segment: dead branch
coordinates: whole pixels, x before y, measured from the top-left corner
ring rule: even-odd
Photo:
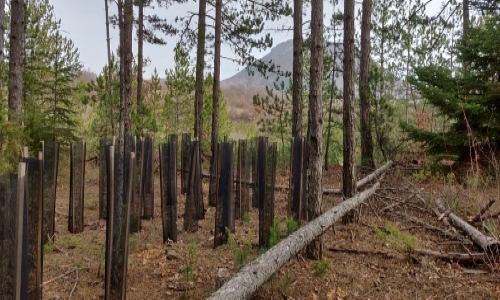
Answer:
[[[42,286],[46,285],[59,279],[63,278],[72,273],[78,270],[79,269],[75,268],[63,274],[46,281],[42,283]],[[82,269],[87,269],[85,268],[79,268]]]
[[[78,268],[76,268],[76,277],[75,284],[74,284],[72,289],[69,295],[68,299],[70,299],[73,293],[76,288],[79,278],[78,273]]]
[[[434,258],[451,262],[456,262],[464,264],[471,264],[475,265],[480,264],[487,264],[491,262],[492,256],[486,253],[441,253],[441,252],[424,249],[416,249],[411,253],[418,255],[430,256]]]
[[[375,250],[365,250],[351,249],[340,247],[331,247],[327,249],[332,252],[340,252],[357,254],[372,255],[378,255],[383,257],[387,259],[397,259],[398,257],[386,252]]]
[[[472,224],[484,220],[483,217],[483,216],[491,207],[495,202],[495,200],[490,200],[488,204],[480,210],[480,212],[472,219],[470,223]]]
[[[390,212],[390,214],[392,214],[420,225],[421,226],[429,230],[436,231],[444,235],[449,237],[460,241],[465,242],[468,240],[467,237],[461,235],[456,233],[450,232],[447,231],[441,228],[427,223],[415,217],[405,214],[397,212]]]
[[[446,209],[438,198],[435,202],[438,209],[442,212],[446,214],[450,220],[452,225],[458,229],[466,233],[472,240],[476,244],[482,248],[485,252],[490,253],[498,253],[500,249],[500,242],[493,238],[485,235],[453,213],[446,210]]]

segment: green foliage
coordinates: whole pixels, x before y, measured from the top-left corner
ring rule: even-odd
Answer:
[[[191,264],[186,264],[183,268],[182,273],[183,279],[187,282],[192,281],[194,276],[193,268]]]
[[[82,238],[79,236],[70,234],[66,234],[59,239],[58,243],[62,249],[73,249],[78,247],[81,246],[82,242]]]
[[[43,247],[43,254],[45,255],[49,254],[53,252],[55,245],[54,247],[54,242],[51,240],[49,240]]]
[[[23,107],[24,115],[23,119],[27,142],[31,149],[37,148],[41,140],[58,142],[63,146],[69,146],[69,143],[77,138],[75,134],[77,130],[76,116],[77,100],[74,96],[77,89],[75,79],[79,76],[82,66],[79,60],[79,53],[72,41],[60,34],[60,20],[56,19],[53,9],[48,0],[38,1],[32,0],[26,2],[25,41],[25,52],[23,64]]]
[[[143,81],[143,91],[140,103],[137,101],[133,101],[134,105],[134,108],[132,112],[132,120],[135,136],[144,136],[147,134],[156,134],[159,130],[158,124],[160,123],[160,108],[162,101],[162,87],[159,75],[155,67],[151,79],[151,85]]]
[[[299,226],[295,219],[292,218],[287,216],[285,219],[286,231],[286,235],[290,235],[291,234],[300,228],[299,227]]]
[[[273,220],[273,225],[271,226],[269,230],[270,232],[270,236],[269,247],[272,247],[278,244],[281,240],[297,230],[299,227],[298,223],[291,217],[286,217],[284,221],[286,229],[282,231],[280,222],[277,218]]]
[[[456,48],[459,60],[465,63],[468,67],[460,72],[456,72],[448,67],[437,64],[415,68],[415,75],[409,78],[410,81],[424,98],[437,109],[437,114],[444,117],[450,125],[441,132],[430,131],[406,124],[401,124],[402,128],[408,132],[408,137],[423,144],[429,154],[444,158],[463,160],[487,156],[496,151],[500,137],[500,112],[497,107],[499,99],[500,83],[497,75],[500,70],[499,65],[500,60],[497,53],[500,42],[497,37],[500,33],[498,25],[499,17],[495,16],[485,20],[483,26],[472,26],[467,36],[459,41]]]
[[[280,223],[278,219],[274,219],[273,221],[273,225],[269,228],[270,233],[270,237],[269,246],[272,247],[278,244],[281,239],[281,236]]]
[[[279,286],[279,290],[283,293],[287,293],[290,287],[293,282],[293,279],[289,272],[287,272],[280,280],[278,286]]]
[[[87,137],[89,150],[93,152],[98,153],[99,142],[101,137],[107,137],[118,136],[119,113],[120,93],[119,87],[120,83],[119,76],[119,62],[116,56],[112,53],[111,62],[111,66],[105,65],[97,78],[89,83],[87,89],[87,94],[82,100],[84,104],[88,106],[89,116],[88,121],[85,125],[86,130],[84,135]],[[109,80],[109,68],[111,68],[111,83]]]
[[[317,277],[325,277],[328,272],[330,265],[330,261],[326,259],[322,259],[324,260],[315,261],[313,266],[314,270],[314,275]]]
[[[251,221],[251,214],[249,212],[245,212],[247,213],[244,213],[243,218],[244,223],[249,224]]]
[[[380,229],[376,226],[374,226],[374,230],[378,238],[385,242],[389,242],[392,247],[398,250],[402,250],[409,254],[415,250],[418,246],[418,242],[416,237],[407,232],[401,231],[399,229],[388,223],[387,223],[384,229]]]

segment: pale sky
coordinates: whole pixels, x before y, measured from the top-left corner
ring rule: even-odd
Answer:
[[[54,7],[56,17],[61,19],[61,27],[62,33],[72,39],[79,51],[80,59],[86,68],[98,74],[107,62],[104,0],[49,0]],[[145,68],[144,78],[150,78],[155,66],[161,78],[165,77],[165,69],[174,67],[174,60],[173,49],[179,37],[167,38],[167,45],[160,46],[144,43],[144,56],[149,57],[151,64]],[[186,3],[167,8],[146,9],[144,14],[154,13],[171,20],[178,16],[184,16],[189,12],[198,12],[198,1],[190,0]],[[242,69],[243,67],[227,59],[221,59],[221,75],[222,79],[230,77]],[[292,38],[294,34],[290,31],[272,33],[274,46]],[[116,51],[119,40],[118,30],[111,27],[110,31],[112,51]],[[324,1],[325,24],[327,23],[334,10],[329,1]],[[290,17],[283,20],[279,23],[269,24],[269,28],[275,28],[282,24],[290,26],[294,23]],[[230,49],[222,44],[222,56],[229,57],[234,57]],[[435,0],[430,3],[430,10],[437,10],[443,0]],[[116,13],[116,5],[114,1],[110,4],[110,15]],[[308,20],[310,6],[304,8],[304,21]],[[271,51],[269,49],[260,53],[253,53],[258,59]],[[134,56],[137,52],[137,47],[135,43],[136,34],[134,30]],[[207,65],[212,65],[211,58],[206,56]],[[209,15],[213,13],[213,9],[207,5]],[[195,53],[191,52],[191,57],[194,66]],[[343,7],[343,1],[339,0],[338,7]],[[304,25],[304,31],[307,30],[308,25]],[[358,2],[356,9],[361,8]]]
[[[61,25],[62,33],[72,39],[79,51],[81,60],[85,68],[99,74],[107,61],[105,15],[104,0],[49,0],[54,7],[56,17],[61,19]],[[144,43],[144,56],[150,58],[151,64],[145,68],[144,78],[149,78],[156,67],[160,77],[165,77],[165,69],[174,67],[174,60],[173,49],[179,37],[165,39],[168,45],[158,46]],[[191,0],[184,4],[169,8],[156,8],[153,12],[172,21],[177,16],[183,16],[189,11],[198,12],[198,3]],[[228,60],[221,59],[221,78],[225,79],[240,71],[243,67]],[[110,31],[112,51],[116,51],[119,41],[119,35],[118,28],[114,29],[111,26]],[[292,38],[292,32],[286,32],[273,35],[274,45]],[[234,57],[229,48],[222,46],[222,56]],[[117,12],[114,2],[110,6],[110,14]],[[134,57],[137,53],[137,47],[135,43],[136,35],[134,30]],[[270,49],[262,53],[255,53],[255,57],[263,57]],[[190,55],[194,66],[195,52]],[[291,17],[287,24],[293,24]],[[145,14],[153,10],[148,9]],[[208,66],[213,64],[207,61]],[[207,60],[211,59],[207,56]]]

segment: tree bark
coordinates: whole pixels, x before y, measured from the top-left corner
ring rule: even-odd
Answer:
[[[463,0],[463,24],[462,38],[465,38],[467,35],[468,29],[470,24],[469,7],[469,0]],[[462,66],[465,72],[467,69],[467,63],[464,61],[462,64]]]
[[[106,39],[107,45],[108,67],[108,72],[107,76],[106,87],[105,87],[108,94],[108,101],[111,101],[112,93],[112,76],[113,71],[112,66],[112,59],[110,46],[109,17],[109,9],[108,0],[104,0],[105,4],[106,27]],[[114,122],[110,122],[112,134],[114,134],[114,126],[115,126]],[[113,111],[113,107],[110,103],[110,116],[114,115]],[[106,122],[108,121],[107,119]]]
[[[363,0],[362,7],[361,43],[360,77],[359,87],[360,95],[360,119],[361,131],[361,160],[362,166],[369,170],[375,169],[373,154],[373,143],[371,131],[371,127],[370,112],[371,108],[370,99],[370,92],[368,80],[370,64],[370,55],[371,51],[370,42],[371,20],[372,8],[372,0]]]
[[[11,0],[11,20],[10,24],[11,28],[10,38],[9,65],[9,87],[8,104],[11,115],[10,117],[12,121],[20,126],[22,123],[21,119],[22,105],[22,82],[23,62],[24,22],[24,17],[25,13],[24,6],[24,0]]]
[[[344,76],[343,113],[343,175],[343,195],[345,199],[352,197],[356,194],[356,173],[355,150],[354,114],[354,30],[354,0],[344,0]],[[346,222],[354,221],[356,218],[356,213],[352,212],[343,220]]]
[[[310,71],[309,119],[308,124],[308,168],[309,172],[308,185],[308,214],[309,220],[313,220],[321,214],[322,210],[322,167],[323,136],[322,132],[323,128],[323,101],[322,97],[323,93],[323,50],[324,46],[323,29],[323,0],[312,0],[311,5],[311,48]],[[307,256],[313,259],[321,259],[323,254],[323,242],[321,236],[317,236],[307,247]]]
[[[4,23],[5,19],[5,0],[0,0],[0,62],[3,62],[4,60],[5,52],[4,54],[5,43],[4,39],[5,29]]]
[[[115,184],[114,213],[113,228],[114,232],[113,241],[111,289],[111,299],[125,298],[121,293],[126,280],[123,276],[122,270],[124,266],[123,256],[125,252],[123,242],[124,239],[123,232],[124,221],[123,210],[126,200],[125,185],[127,176],[125,166],[125,162],[132,149],[132,141],[129,137],[131,136],[131,110],[132,88],[132,44],[133,0],[118,0],[120,38],[120,116],[118,140],[116,145],[115,160],[117,163],[115,167]]]
[[[302,136],[302,114],[303,108],[302,97],[303,75],[303,47],[302,22],[303,0],[294,0],[294,5],[293,20],[294,24],[293,33],[293,66],[292,75],[293,79],[292,100],[292,137]]]
[[[310,242],[323,233],[347,213],[373,195],[380,185],[378,181],[374,186],[350,199],[348,199],[335,206],[317,218],[305,225],[259,257],[245,266],[208,299],[245,299],[251,297],[257,289],[288,261],[297,254]]]
[[[204,80],[204,72],[205,62],[204,58],[205,52],[205,34],[206,26],[205,22],[206,16],[206,0],[199,0],[198,25],[197,57],[196,67],[195,82],[196,87],[195,90],[195,104],[194,137],[197,138],[201,143],[203,134],[202,129],[203,119],[202,121],[203,101],[203,96],[204,92],[203,88]]]
[[[144,26],[144,0],[137,0],[138,8],[138,24],[137,37],[138,41],[137,64],[137,94],[136,105],[139,115],[140,119],[142,124],[144,120],[144,112],[142,107],[143,105],[142,89],[143,83],[143,66],[144,62],[143,55]],[[141,134],[146,134],[143,132],[144,128],[143,129],[141,125]]]

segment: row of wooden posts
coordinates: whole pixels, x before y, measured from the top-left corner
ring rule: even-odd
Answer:
[[[216,207],[214,238],[214,247],[224,244],[228,237],[228,230],[235,232],[235,219],[242,219],[250,210],[250,205],[259,210],[259,245],[267,247],[270,235],[269,231],[274,219],[274,195],[276,176],[276,144],[268,142],[266,137],[255,138],[251,143],[245,140],[238,141],[236,156],[233,150],[236,144],[229,142],[217,143],[214,150],[217,167],[212,174],[203,174],[201,166],[200,143],[190,138],[189,134],[182,134],[180,147],[181,193],[186,195],[183,227],[187,232],[197,231],[199,219],[204,219],[205,210],[202,189],[202,177],[209,177],[214,186],[210,188],[208,204]],[[59,144],[42,142],[38,157],[29,157],[26,150],[17,175],[0,175],[0,265],[3,271],[0,275],[0,298],[29,299],[42,299],[43,245],[54,239],[54,230],[56,191],[59,155]],[[124,226],[126,230],[124,248],[119,252],[123,254],[122,278],[126,278],[126,265],[129,232],[141,231],[141,220],[154,218],[153,138],[147,136],[134,142],[133,152],[126,156],[127,179],[124,187],[126,196]],[[172,135],[159,148],[161,203],[161,213],[164,242],[177,240],[177,176],[178,136]],[[102,138],[100,148],[99,217],[107,220],[106,244],[105,293],[109,296],[111,292],[111,260],[113,232],[114,210],[114,175],[117,162],[115,158],[114,138]],[[86,142],[71,143],[69,208],[68,219],[68,231],[72,233],[82,232],[84,228],[84,203]],[[305,182],[305,144],[303,138],[296,138],[292,143],[290,194],[290,207],[294,216],[300,220],[306,219]],[[124,296],[125,282],[119,288]],[[236,177],[234,173],[236,163]]]

